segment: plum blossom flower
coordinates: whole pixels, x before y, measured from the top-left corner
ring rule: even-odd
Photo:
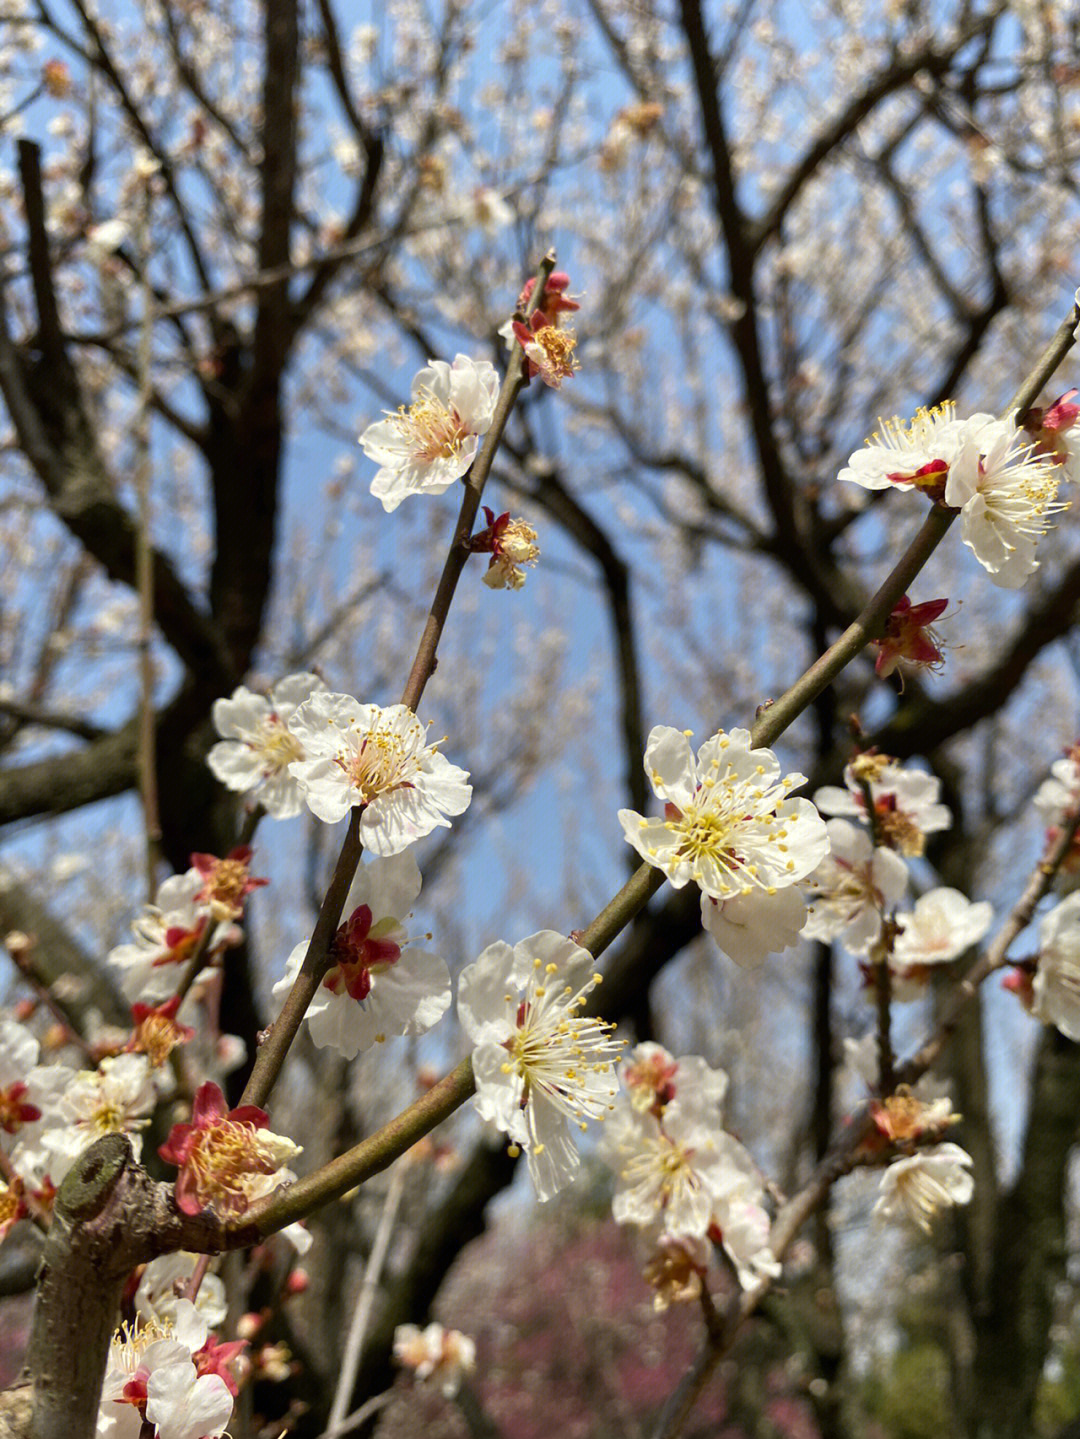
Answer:
[[[163,1002],[175,992],[183,968],[195,953],[211,920],[209,908],[199,901],[206,882],[196,867],[183,874],[170,876],[159,886],[153,905],[147,905],[131,926],[135,942],[114,947],[107,956],[107,962],[120,971],[120,985],[126,998],[153,1005]],[[234,940],[239,931],[230,926],[217,926],[205,950],[207,961],[217,948]]]
[[[580,365],[573,352],[576,345],[576,336],[572,330],[555,325],[540,308],[533,312],[528,323],[515,319],[512,324],[514,336],[523,347],[528,376],[539,375],[543,382],[551,388],[559,388],[564,380],[572,377]]]
[[[493,365],[485,360],[477,362],[459,353],[451,364],[435,359],[417,373],[411,387],[412,403],[368,426],[358,439],[366,456],[380,466],[371,486],[371,492],[390,513],[410,494],[441,494],[465,475],[476,455],[480,439],[490,428],[500,385]]]
[[[523,566],[535,566],[541,552],[535,543],[537,532],[522,519],[512,520],[508,511],[497,517],[489,507],[483,506],[487,527],[472,537],[469,547],[473,553],[488,553],[492,556],[482,581],[491,588],[518,590],[524,585],[526,578]]]
[[[47,1117],[47,1127],[41,1137],[42,1146],[50,1154],[49,1173],[54,1183],[59,1183],[78,1157],[95,1141],[106,1133],[125,1133],[131,1143],[136,1159],[141,1156],[141,1130],[146,1127],[157,1099],[150,1062],[144,1054],[123,1053],[102,1060],[98,1070],[78,1071],[70,1079],[51,1113]]]
[[[1043,1022],[1054,1026],[1070,1040],[1080,1041],[1080,892],[1075,892],[1058,904],[1041,920],[1039,958],[1031,990],[1031,1006],[1033,1015]]]
[[[874,810],[875,830],[881,843],[905,856],[914,857],[924,854],[926,835],[947,829],[951,824],[951,814],[947,807],[939,803],[940,783],[936,776],[917,770],[906,770],[887,756],[868,753],[859,756],[844,769],[845,787],[824,786],[815,793],[814,802],[824,813],[853,818],[867,824],[865,800],[860,778],[868,784]]]
[[[138,1002],[132,1006],[133,1033],[127,1047],[129,1051],[146,1054],[153,1068],[159,1069],[166,1063],[173,1049],[192,1040],[197,1032],[192,1027],[179,1023],[176,1017],[181,1004],[181,998],[178,994],[157,1007]]]
[[[913,911],[896,915],[901,928],[893,947],[892,959],[899,973],[951,961],[984,937],[993,920],[993,906],[987,902],[973,903],[957,890],[939,886],[916,899]]]
[[[425,744],[426,732],[410,709],[400,703],[384,708],[359,702],[348,695],[327,693],[313,696],[291,717],[290,730],[299,738],[308,757],[290,766],[310,809],[322,822],[337,823],[355,806],[363,805],[359,833],[365,849],[378,856],[395,855],[437,827],[450,827],[445,816],[462,814],[472,798],[467,772],[448,762],[435,747]]]
[[[1055,761],[1051,768],[1051,776],[1042,782],[1035,794],[1033,804],[1046,828],[1046,840],[1049,845],[1057,840],[1072,811],[1080,799],[1080,744],[1069,750],[1064,758]],[[1066,892],[1075,888],[1080,881],[1080,835],[1075,835],[1055,878],[1056,888]]]
[[[252,891],[269,883],[269,879],[253,877],[250,873],[250,865],[253,853],[251,846],[236,846],[223,860],[209,854],[195,853],[191,855],[191,864],[203,878],[202,888],[194,897],[196,902],[208,906],[212,917],[220,923],[239,919],[243,915],[245,898]]]
[[[233,1395],[224,1379],[217,1373],[200,1374],[193,1356],[207,1343],[207,1322],[190,1301],[180,1300],[172,1321],[122,1326],[112,1340],[97,1421],[97,1439],[139,1439],[144,1420],[153,1426],[157,1439],[210,1439],[223,1434],[233,1411]]]
[[[396,1362],[412,1371],[417,1381],[433,1380],[447,1399],[456,1395],[465,1376],[473,1372],[476,1366],[476,1343],[468,1336],[457,1330],[444,1328],[441,1324],[433,1323],[422,1330],[413,1324],[398,1325],[394,1332],[393,1352]]]
[[[611,1109],[618,1089],[612,1066],[621,1044],[610,1036],[611,1025],[579,1013],[601,977],[594,972],[592,955],[561,934],[543,930],[512,947],[502,941],[492,944],[460,975],[457,1010],[464,1030],[475,1045],[472,1060],[477,1089],[475,1104],[482,1117],[493,1122],[527,1153],[529,1169],[540,1200],[547,1200],[572,1179],[581,1161],[568,1131],[568,1120],[585,1129],[587,1119],[603,1119]]]
[[[184,1294],[200,1256],[180,1251],[161,1256],[147,1264],[140,1279],[134,1298],[136,1314],[146,1322],[156,1319],[166,1323],[174,1322]],[[204,1275],[194,1304],[208,1327],[223,1324],[227,1315],[224,1283],[218,1275],[209,1272]]]
[[[2,1242],[13,1225],[26,1215],[28,1211],[24,1195],[23,1181],[17,1176],[9,1183],[0,1177],[0,1242]]]
[[[872,490],[893,487],[902,490],[921,489],[935,496],[939,495],[950,467],[957,455],[964,437],[964,422],[956,419],[955,404],[950,401],[931,409],[921,408],[908,424],[897,417],[879,422],[881,429],[868,440],[865,447],[851,456],[847,466],[840,471],[839,478]],[[991,416],[985,415],[974,419],[990,420]]]
[[[947,597],[912,605],[908,596],[904,595],[896,604],[886,623],[885,635],[871,642],[879,649],[874,671],[882,678],[886,678],[898,670],[901,664],[933,671],[943,668],[944,662],[941,640],[929,626],[941,616],[948,604]]]
[[[710,1068],[701,1057],[692,1055],[676,1059],[665,1047],[647,1040],[639,1044],[623,1057],[620,1072],[625,1092],[633,1109],[638,1112],[652,1112],[658,1116],[666,1106],[682,1092],[693,1096],[699,1106],[714,1107],[719,1122],[720,1107],[728,1089],[728,1076],[723,1070]]]
[[[222,740],[211,748],[206,760],[214,776],[230,790],[241,792],[251,791],[272,817],[282,819],[297,815],[302,807],[299,787],[288,766],[305,757],[303,746],[287,724],[299,705],[327,686],[316,674],[304,672],[285,677],[272,688],[268,697],[259,696],[240,685],[228,699],[215,700],[212,719]]]
[[[196,1091],[191,1122],[174,1125],[165,1144],[159,1147],[160,1158],[180,1168],[176,1183],[176,1204],[184,1214],[194,1215],[211,1206],[224,1218],[243,1214],[253,1201],[294,1177],[283,1166],[302,1151],[291,1139],[269,1132],[267,1112],[251,1104],[227,1111],[223,1094],[216,1084],[206,1082]]]
[[[930,1232],[934,1215],[942,1208],[969,1203],[974,1189],[974,1181],[969,1169],[973,1162],[969,1154],[955,1143],[942,1143],[893,1161],[882,1175],[879,1196],[872,1213],[881,1221],[904,1216],[926,1232]]]
[[[826,824],[831,851],[802,885],[803,892],[811,899],[803,934],[808,938],[827,942],[838,939],[851,954],[865,954],[880,936],[883,913],[899,902],[907,888],[909,876],[906,864],[894,851],[883,847],[874,848],[868,832],[842,819],[831,819]]]
[[[1080,406],[1074,401],[1080,391],[1074,388],[1064,393],[1048,407],[1033,406],[1021,418],[1023,429],[1031,436],[1040,452],[1048,455],[1062,466],[1064,478],[1075,483],[1080,479],[1080,469],[1077,465],[1078,451],[1068,434],[1080,416]]]
[[[661,1233],[657,1239],[655,1252],[642,1273],[646,1281],[655,1291],[653,1302],[656,1312],[664,1312],[672,1303],[692,1302],[700,1296],[711,1256],[711,1246],[703,1236],[677,1236]]]
[[[1020,588],[1039,564],[1035,557],[1036,543],[1051,527],[1049,517],[1069,507],[1057,501],[1060,466],[1044,454],[1011,422],[977,416],[968,421],[963,443],[949,470],[945,488],[945,504],[961,511],[961,537],[997,586],[1012,589]]]
[[[740,729],[717,733],[700,747],[695,760],[686,733],[659,725],[650,732],[644,764],[656,795],[665,802],[664,818],[647,819],[628,809],[618,813],[627,840],[649,864],[662,869],[676,889],[693,880],[705,894],[722,901],[759,891],[767,894],[794,884],[815,868],[829,848],[825,825],[809,800],[787,798],[790,790],[805,782],[805,777],[794,773],[781,779],[778,761],[769,749],[750,749],[750,732]]]
[[[451,996],[449,972],[444,960],[410,946],[404,923],[421,890],[421,875],[412,854],[370,860],[359,867],[342,910],[349,918],[339,928],[330,948],[330,967],[304,1017],[316,1047],[333,1047],[348,1060],[389,1036],[422,1034],[432,1027],[448,1008]],[[272,991],[282,1002],[291,988],[307,951],[308,941],[297,945],[288,958],[284,975]]]

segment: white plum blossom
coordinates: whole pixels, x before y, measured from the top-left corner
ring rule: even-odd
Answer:
[[[1043,781],[1034,795],[1033,804],[1047,829],[1055,829],[1061,825],[1066,810],[1072,807],[1080,796],[1080,763],[1071,755],[1055,761],[1051,767],[1051,777]]]
[[[801,891],[794,885],[771,894],[757,890],[720,902],[704,893],[701,897],[701,916],[703,926],[716,942],[720,950],[740,966],[747,968],[758,968],[768,955],[793,947],[801,936],[806,918],[806,905]]]
[[[961,511],[961,537],[996,585],[1011,589],[1019,588],[1039,565],[1035,555],[1037,541],[1050,529],[1049,517],[1069,507],[1056,501],[1061,470],[1055,460],[1041,453],[1025,433],[1010,422],[979,415],[966,422],[966,432],[960,449],[949,469],[944,496],[946,504]]]
[[[208,1333],[207,1322],[190,1301],[179,1300],[172,1321],[121,1327],[112,1340],[97,1422],[97,1439],[140,1439],[143,1412],[158,1439],[205,1439],[223,1434],[232,1414],[234,1399],[224,1379],[218,1374],[199,1374],[192,1357],[205,1345]]]
[[[200,1256],[181,1251],[160,1256],[148,1263],[140,1279],[134,1300],[136,1313],[146,1324],[155,1319],[168,1324],[174,1323],[184,1294]],[[211,1327],[224,1323],[227,1313],[224,1283],[218,1275],[208,1272],[203,1277],[194,1305],[206,1324]]]
[[[667,1104],[661,1117],[621,1105],[605,1126],[601,1150],[617,1174],[613,1208],[615,1221],[646,1227],[659,1223],[668,1234],[702,1236],[708,1231],[716,1202],[727,1194],[739,1176],[731,1164],[732,1146],[742,1148],[722,1130],[711,1107],[698,1108],[690,1097]]]
[[[0,1018],[0,1148],[15,1154],[19,1146],[28,1147],[38,1139],[51,1108],[71,1077],[72,1071],[56,1065],[38,1065],[39,1042],[25,1026],[7,1018]]]
[[[299,739],[307,757],[290,766],[309,808],[322,822],[337,823],[355,806],[363,805],[359,834],[365,850],[382,857],[396,854],[437,827],[450,827],[446,815],[460,815],[468,806],[472,792],[467,773],[444,758],[435,746],[426,745],[426,731],[411,710],[399,703],[382,709],[343,694],[321,693],[308,700],[290,719],[290,731]]]
[[[433,1323],[422,1330],[413,1324],[398,1325],[394,1332],[393,1352],[396,1362],[412,1371],[417,1381],[433,1380],[439,1386],[444,1397],[451,1398],[456,1395],[465,1376],[473,1372],[476,1366],[476,1343],[468,1336],[457,1330],[444,1328],[441,1324]]]
[[[718,1122],[721,1108],[730,1080],[723,1070],[711,1068],[701,1057],[693,1055],[676,1058],[666,1048],[652,1041],[643,1041],[622,1057],[620,1071],[625,1093],[633,1109],[639,1112],[659,1111],[682,1091],[692,1096],[699,1107],[714,1107]]]
[[[801,886],[811,900],[803,933],[806,938],[827,942],[839,940],[852,955],[866,954],[880,936],[883,914],[897,904],[907,889],[909,874],[903,859],[891,849],[874,846],[867,831],[843,819],[835,818],[826,822],[831,851]]]
[[[153,905],[147,905],[132,924],[134,942],[114,947],[107,955],[107,962],[120,972],[120,987],[129,1002],[141,1001],[152,1005],[159,1004],[175,993],[187,962],[196,949],[205,926],[211,922],[209,907],[196,901],[206,881],[197,868],[191,868],[185,874],[169,876],[158,888]]]
[[[141,1130],[146,1127],[157,1098],[150,1062],[145,1054],[124,1053],[102,1060],[98,1069],[73,1073],[48,1119],[48,1125],[41,1137],[42,1147],[51,1154],[49,1170],[53,1182],[58,1184],[78,1157],[103,1134],[117,1132],[127,1134],[137,1160],[141,1153]]]
[[[839,480],[853,482],[869,490],[927,488],[942,482],[963,441],[966,422],[956,420],[955,404],[951,401],[930,409],[921,408],[908,424],[896,416],[886,421],[879,421],[882,428],[869,439],[863,449],[854,453],[839,474]],[[988,421],[991,416],[975,416]]]
[[[367,427],[358,439],[366,456],[380,466],[370,490],[388,512],[393,511],[409,494],[440,494],[465,475],[476,455],[480,438],[490,429],[499,389],[498,375],[489,360],[475,361],[459,353],[452,364],[434,359],[416,374],[411,387],[412,404]]]
[[[695,1055],[676,1059],[658,1044],[638,1044],[620,1065],[624,1088],[601,1137],[600,1152],[617,1175],[613,1209],[615,1220],[655,1231],[657,1241],[683,1241],[691,1246],[706,1235],[723,1246],[735,1266],[744,1287],[780,1272],[780,1266],[768,1248],[770,1220],[761,1203],[765,1190],[754,1161],[742,1145],[722,1128],[721,1105],[727,1086],[727,1076]]]
[[[295,816],[302,808],[300,790],[288,767],[305,756],[303,746],[287,724],[299,705],[327,686],[317,675],[304,672],[285,677],[272,688],[268,698],[254,693],[240,685],[229,698],[214,701],[213,721],[222,740],[211,748],[206,760],[214,776],[234,792],[252,791],[271,817],[281,819]]]
[[[567,1123],[586,1129],[586,1119],[602,1119],[608,1114],[618,1091],[613,1062],[621,1046],[604,1021],[579,1014],[599,979],[591,954],[555,931],[541,931],[512,947],[502,941],[492,944],[460,975],[457,1010],[464,1030],[475,1046],[472,1058],[478,1111],[526,1151],[530,1173],[540,1199],[546,1201],[574,1177],[580,1160]]]
[[[421,874],[413,856],[408,853],[369,861],[359,866],[342,911],[346,917],[330,946],[331,965],[304,1017],[316,1047],[332,1047],[348,1060],[389,1036],[418,1035],[430,1029],[449,1007],[451,994],[449,970],[442,959],[410,946],[404,923],[421,890]],[[274,987],[273,994],[282,1003],[298,973],[309,945],[307,940],[295,947],[288,959],[284,976]]]
[[[993,920],[993,906],[987,902],[972,902],[956,889],[942,887],[926,892],[916,900],[913,911],[896,915],[901,928],[893,947],[892,960],[900,970],[950,962],[984,937]]]
[[[1032,990],[1032,1014],[1044,1023],[1053,1025],[1070,1040],[1080,1041],[1080,891],[1070,895],[1047,914],[1040,924],[1040,952]]]
[[[950,809],[939,802],[940,780],[935,776],[919,770],[907,770],[887,757],[869,754],[861,756],[844,770],[844,787],[824,786],[815,793],[814,802],[824,813],[856,819],[866,825],[865,798],[858,778],[860,774],[868,781],[875,814],[875,829],[882,844],[906,856],[923,855],[927,835],[950,828],[952,820]]]
[[[789,798],[789,791],[806,781],[799,773],[781,777],[777,759],[768,749],[752,749],[750,732],[740,729],[715,734],[693,755],[686,732],[659,725],[650,732],[644,763],[655,793],[665,804],[664,817],[648,819],[628,809],[618,812],[625,837],[646,862],[661,869],[677,889],[692,881],[701,887],[703,921],[729,954],[747,964],[790,943],[796,903],[802,908],[801,896],[779,900],[779,892],[797,883],[818,865],[829,848],[826,826],[809,800]],[[755,902],[728,909],[728,902],[752,896]]]
[[[904,1216],[929,1234],[935,1213],[942,1208],[969,1203],[974,1189],[974,1181],[969,1169],[973,1162],[971,1156],[956,1143],[941,1143],[893,1161],[882,1176],[878,1199],[872,1212],[880,1221]]]

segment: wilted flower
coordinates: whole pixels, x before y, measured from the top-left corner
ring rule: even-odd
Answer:
[[[379,856],[394,855],[438,826],[450,827],[445,815],[460,815],[468,806],[471,796],[467,772],[447,761],[434,746],[426,745],[426,732],[410,709],[400,703],[385,708],[361,703],[347,695],[326,693],[313,696],[293,715],[289,726],[309,757],[290,766],[309,807],[318,819],[331,824],[342,820],[354,806],[363,806],[359,833],[365,849]]]
[[[490,507],[484,506],[484,513],[488,521],[487,528],[472,537],[469,548],[473,553],[491,553],[489,566],[483,577],[484,583],[492,588],[520,589],[524,585],[526,577],[521,566],[535,566],[540,553],[535,541],[537,537],[536,531],[522,519],[512,520],[508,511],[496,517]]]
[[[813,801],[825,813],[854,818],[867,824],[865,797],[860,778],[868,784],[874,812],[874,827],[880,843],[910,857],[924,854],[926,835],[949,828],[952,816],[947,807],[939,803],[940,783],[936,776],[917,770],[906,770],[888,756],[869,753],[860,755],[844,771],[845,788],[826,786],[817,791]]]
[[[933,1218],[939,1209],[970,1202],[975,1183],[969,1169],[973,1162],[970,1155],[955,1143],[943,1143],[893,1161],[882,1176],[879,1196],[873,1211],[875,1217],[885,1220],[900,1216],[906,1217],[926,1232],[930,1232]]]
[[[942,598],[913,605],[905,594],[897,603],[888,619],[884,636],[871,642],[879,649],[874,671],[882,678],[890,676],[903,664],[934,670],[943,667],[944,661],[940,639],[929,626],[942,614],[948,604],[948,598]]]
[[[529,377],[538,374],[545,384],[552,388],[559,388],[563,380],[571,377],[580,366],[573,352],[576,345],[576,336],[572,330],[559,327],[551,322],[543,310],[536,309],[527,323],[514,319],[512,326],[514,335],[523,347]]]
[[[143,1053],[148,1057],[153,1068],[161,1068],[166,1062],[173,1049],[190,1041],[195,1035],[195,1030],[178,1022],[176,1016],[181,1004],[180,995],[174,995],[171,999],[156,1007],[137,1002],[131,1007],[134,1031],[128,1046],[129,1051]]]
[[[245,897],[254,890],[269,883],[269,879],[250,876],[250,865],[253,853],[251,846],[236,846],[224,860],[208,854],[197,853],[191,854],[191,863],[203,878],[203,887],[194,897],[196,903],[207,905],[215,921],[224,922],[238,919],[243,915]]]

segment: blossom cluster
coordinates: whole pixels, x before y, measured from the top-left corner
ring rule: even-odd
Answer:
[[[727,1088],[727,1076],[695,1055],[677,1059],[657,1043],[640,1043],[621,1063],[622,1092],[602,1135],[601,1152],[617,1177],[612,1209],[617,1222],[644,1228],[657,1250],[652,1270],[660,1301],[670,1297],[671,1269],[696,1271],[699,1284],[709,1255],[708,1241],[722,1246],[745,1288],[778,1274],[781,1267],[768,1246],[770,1219],[764,1204],[765,1186],[748,1152],[722,1125],[721,1105]]]
[[[1060,477],[1068,474],[1060,443],[1064,422],[1054,429],[1055,444],[1047,444],[1040,433],[1033,435],[1010,419],[1000,420],[982,412],[959,420],[953,402],[929,410],[921,409],[909,423],[890,418],[841,471],[839,477],[868,489],[921,490],[928,497],[960,512],[961,538],[997,586],[1019,589],[1038,566],[1035,547],[1050,527],[1051,517],[1069,506],[1057,500]]]
[[[214,722],[223,739],[212,747],[207,760],[214,775],[235,792],[254,792],[269,813],[280,818],[295,815],[304,802],[315,816],[326,823],[337,823],[355,807],[361,807],[361,836],[365,849],[380,856],[395,855],[437,827],[450,827],[446,815],[461,815],[472,797],[467,772],[448,762],[435,745],[427,745],[425,729],[406,706],[362,704],[348,695],[329,692],[315,674],[295,674],[277,684],[266,700],[239,686],[231,698],[214,702]]]

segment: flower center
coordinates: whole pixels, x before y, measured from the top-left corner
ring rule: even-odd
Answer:
[[[535,331],[531,342],[543,352],[543,359],[537,358],[547,372],[554,376],[565,378],[572,376],[578,364],[573,352],[576,345],[576,336],[572,330],[561,330],[553,325],[546,325]]]
[[[372,976],[396,963],[402,953],[400,944],[382,936],[387,932],[398,927],[395,919],[387,918],[372,926],[372,909],[362,904],[336,933],[331,950],[334,965],[323,980],[323,986],[335,994],[346,993],[359,1003],[366,999],[372,987]]]
[[[416,457],[429,462],[440,458],[449,459],[457,457],[468,434],[467,430],[457,412],[447,406],[425,387],[420,390],[418,399],[407,408],[403,407],[390,419],[404,439],[409,441]]]
[[[273,715],[264,722],[260,743],[258,749],[264,760],[263,778],[267,778],[284,770],[291,762],[304,759],[304,750],[298,739],[285,727],[277,716]]]
[[[336,761],[366,803],[391,789],[409,785],[408,777],[418,768],[415,753],[417,724],[412,729],[407,737],[379,728],[376,723],[361,739],[355,752],[338,756]]]

